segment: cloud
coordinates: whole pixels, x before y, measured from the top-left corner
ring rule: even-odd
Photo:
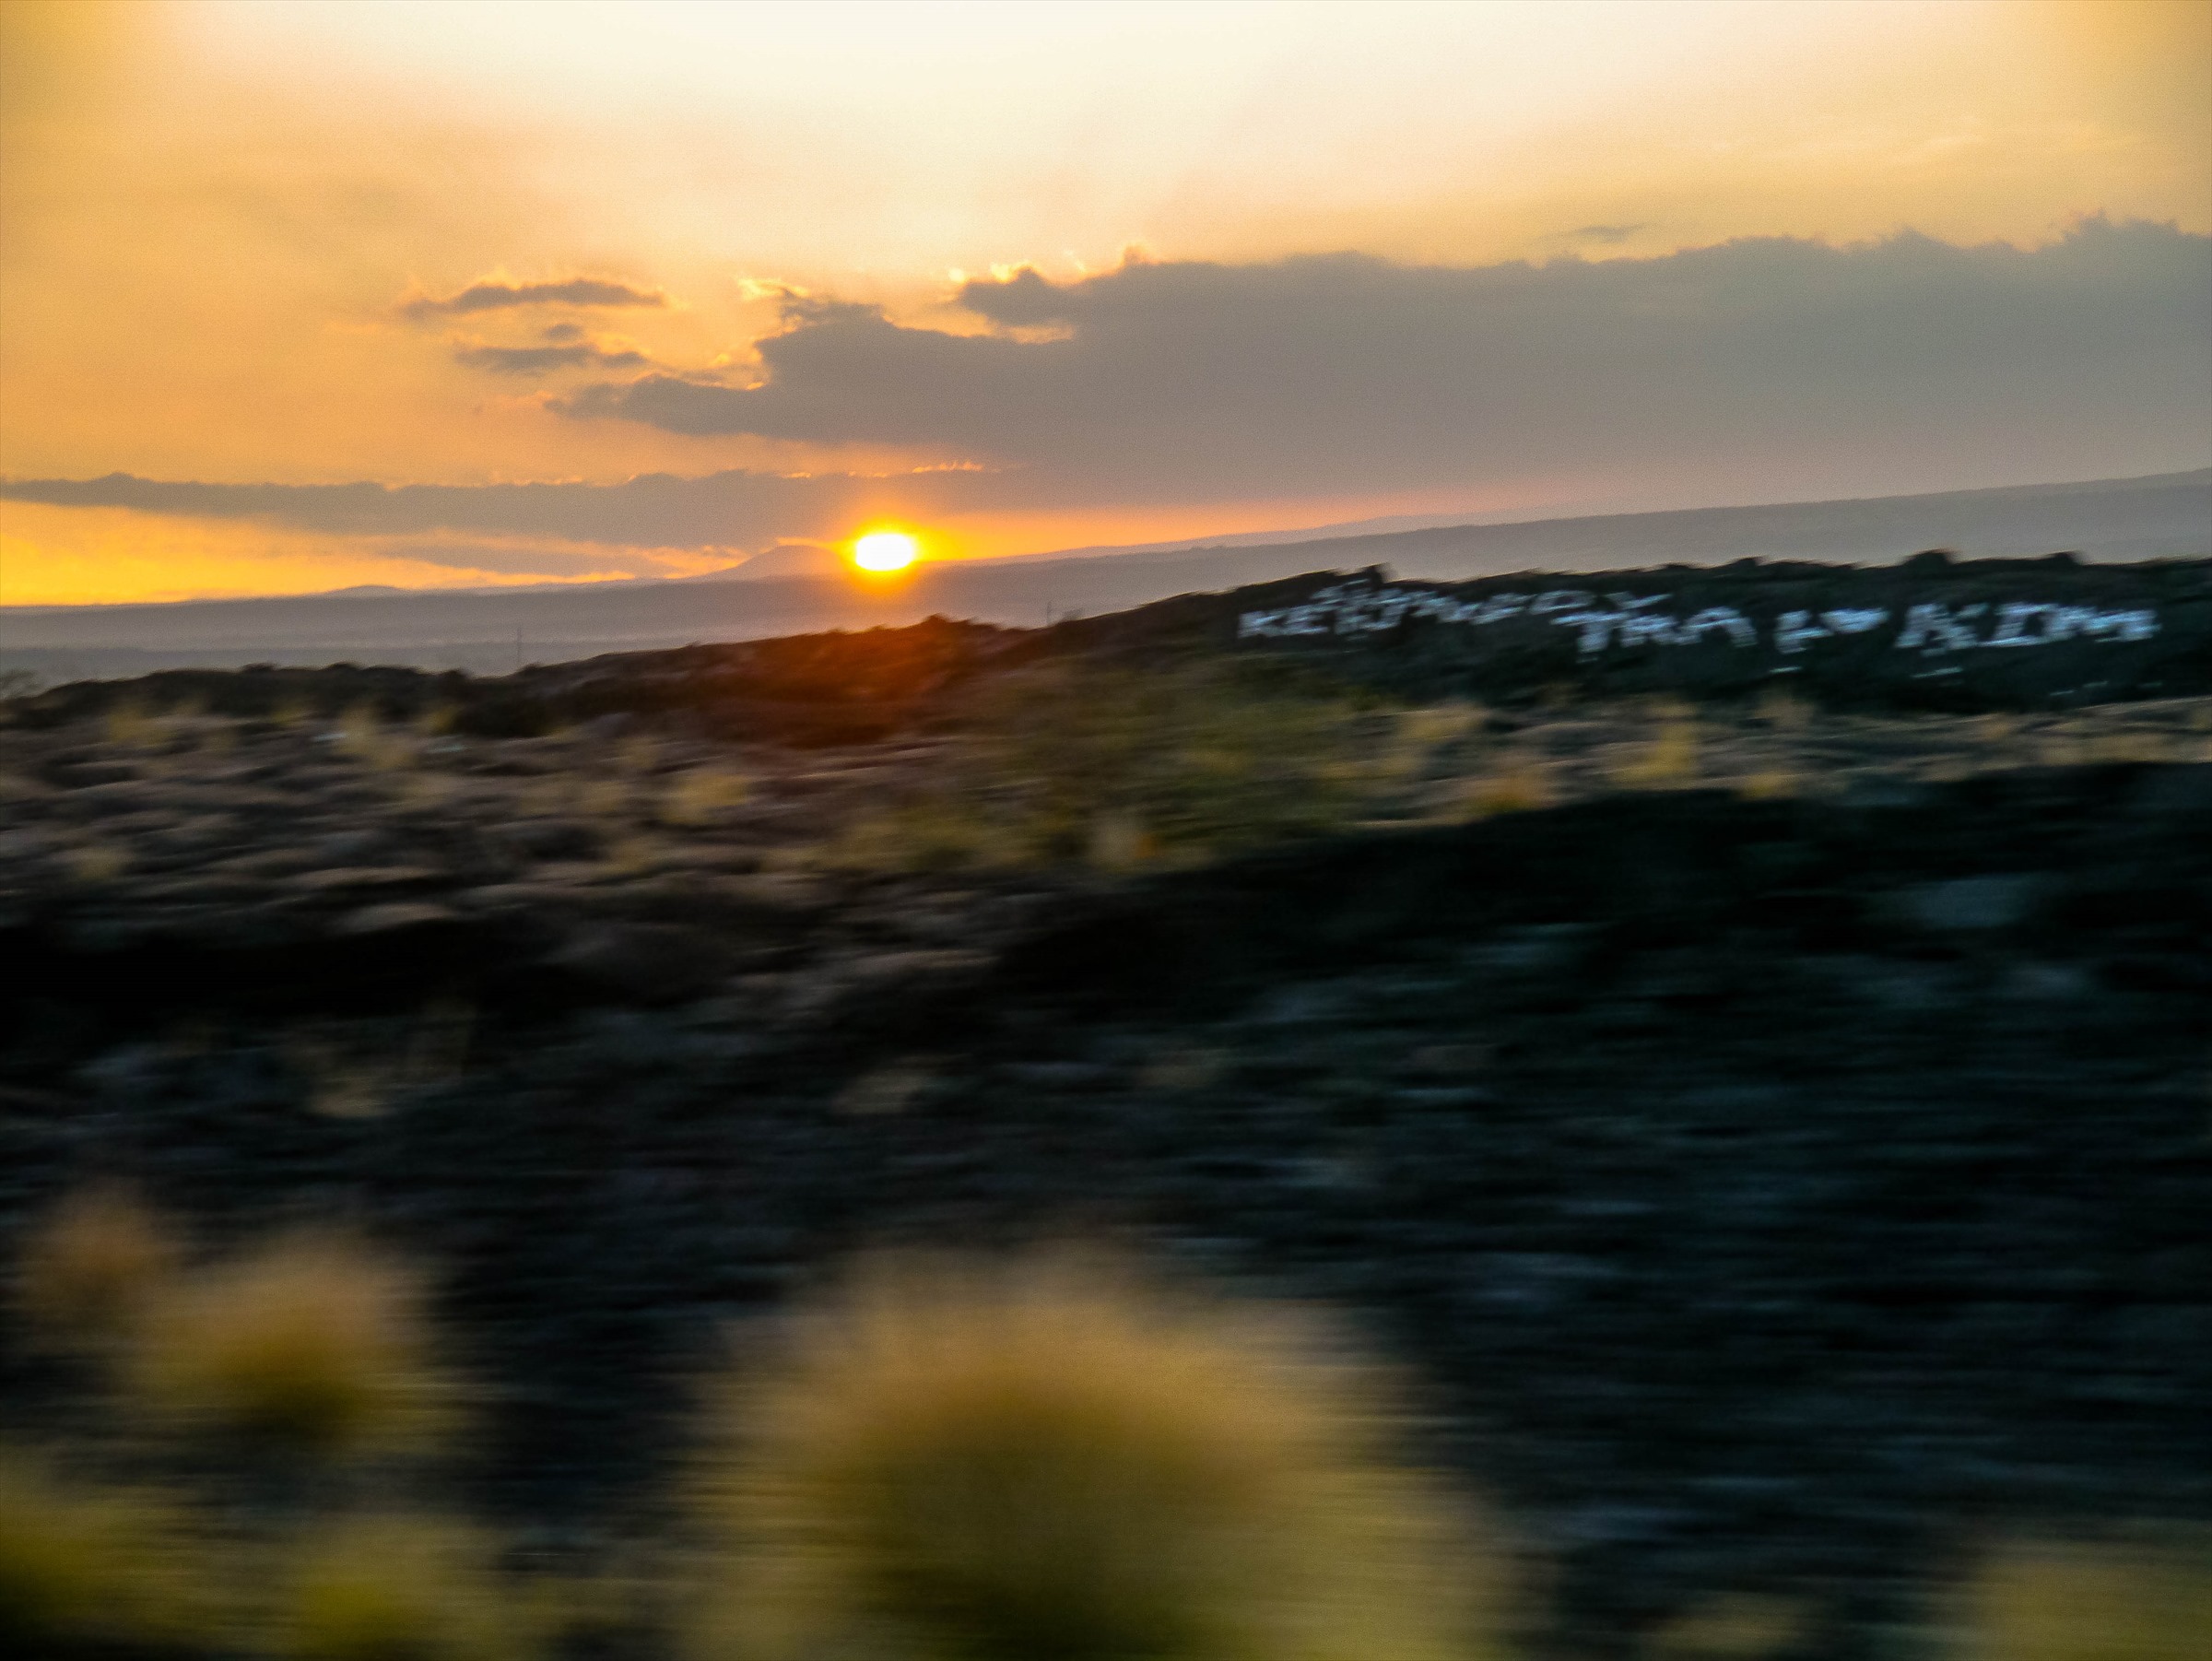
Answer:
[[[398,308],[405,315],[418,319],[543,305],[664,308],[668,303],[665,294],[611,279],[579,278],[560,281],[517,283],[498,279],[484,279],[443,299],[422,294],[403,301]]]
[[[846,535],[863,516],[940,513],[970,506],[986,475],[949,471],[875,477],[845,474],[793,477],[730,470],[697,477],[646,474],[618,484],[558,483],[390,486],[370,482],[326,485],[242,484],[153,480],[119,473],[90,480],[0,480],[0,499],[77,508],[122,508],[147,513],[225,520],[260,520],[318,532],[352,536],[468,535],[549,538],[642,548],[752,548],[782,538],[831,538]]]
[[[1251,265],[1142,262],[1062,282],[1025,269],[959,291],[980,333],[907,326],[871,306],[791,293],[742,385],[656,370],[593,381],[547,405],[563,415],[693,435],[747,434],[814,444],[908,446],[971,463],[971,470],[793,476],[735,469],[690,478],[651,473],[618,484],[275,485],[107,478],[0,481],[0,499],[282,524],[343,536],[541,538],[634,549],[740,549],[843,536],[870,516],[1056,522],[1076,512],[1186,513],[1194,503],[1303,501],[1521,501],[1594,509],[1799,500],[2178,471],[2212,463],[2212,239],[2158,225],[2088,220],[2047,246],[1954,246],[1909,234],[1847,248],[1786,239],[1744,241],[1662,257],[1442,268],[1342,253]],[[510,375],[632,362],[624,343],[553,322],[528,346],[465,345],[465,362]]]
[[[1640,231],[1650,228],[1650,221],[1620,224],[1594,224],[1579,227],[1564,234],[1566,240],[1584,241],[1611,245],[1624,242]]]
[[[1440,268],[1341,253],[1253,265],[1145,262],[1060,283],[1030,270],[962,287],[959,303],[996,328],[963,335],[899,324],[876,307],[810,300],[787,303],[782,330],[759,342],[757,383],[735,387],[663,372],[588,386],[551,406],[572,418],[629,420],[682,434],[936,445],[997,468],[989,494],[1001,506],[1477,488],[1523,480],[1667,482],[1719,501],[1804,487],[1868,494],[1971,482],[2143,473],[2205,465],[2212,451],[2212,239],[2156,224],[2088,219],[2043,247],[1956,246],[1910,233],[1849,248],[1785,238],[1748,239],[1655,258]]]
[[[456,362],[498,373],[521,376],[539,375],[559,369],[584,366],[604,369],[643,366],[649,361],[642,352],[626,348],[609,350],[590,343],[520,348],[506,348],[477,344],[459,346],[453,355]]]

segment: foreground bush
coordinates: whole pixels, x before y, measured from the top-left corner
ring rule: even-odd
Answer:
[[[2212,1535],[2202,1531],[2088,1542],[2014,1541],[1994,1549],[1959,1597],[1958,1636],[1949,1653],[1956,1661],[2202,1661],[2212,1649]]]
[[[515,1584],[497,1572],[493,1541],[480,1532],[454,1521],[421,1514],[387,1514],[325,1523],[309,1532],[297,1550],[270,1625],[271,1652],[292,1661],[524,1661],[543,1652],[549,1620]]]
[[[50,1344],[105,1346],[124,1337],[147,1306],[171,1285],[182,1255],[181,1244],[165,1220],[127,1186],[104,1184],[85,1189],[62,1203],[33,1230],[18,1260],[15,1279],[16,1302],[26,1319]]]
[[[1423,1479],[1390,1457],[1397,1419],[1374,1374],[1326,1355],[1299,1324],[1147,1290],[1100,1267],[1060,1260],[1010,1267],[877,1265],[795,1323],[774,1365],[722,1400],[689,1502],[707,1542],[691,1644],[698,1657],[773,1661],[830,1656],[903,1661],[1461,1661],[1487,1653],[1470,1632],[1467,1590],[1481,1565]]]
[[[101,1643],[193,1647],[235,1631],[236,1610],[224,1596],[223,1565],[207,1532],[206,1519],[152,1490],[69,1480],[43,1459],[0,1448],[0,1655],[48,1655]]]
[[[320,1456],[421,1447],[447,1428],[454,1405],[453,1386],[434,1361],[425,1280],[410,1266],[349,1233],[305,1229],[281,1235],[186,1278],[147,1311],[126,1372],[136,1399],[162,1419],[265,1440],[282,1448]]]

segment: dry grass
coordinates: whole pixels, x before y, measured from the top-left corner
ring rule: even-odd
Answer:
[[[405,729],[385,724],[371,703],[360,701],[343,713],[335,728],[335,748],[341,754],[379,771],[399,772],[414,766],[419,756],[416,736]]]
[[[2212,1533],[2198,1532],[2093,1542],[2015,1541],[1994,1551],[1959,1599],[1952,1661],[2203,1661],[2212,1636]]]
[[[0,1449],[0,1649],[26,1658],[96,1643],[188,1644],[213,1640],[229,1628],[235,1616],[209,1549],[207,1522],[153,1490],[69,1481],[35,1457]]]
[[[727,809],[744,803],[749,793],[749,783],[742,774],[714,767],[697,767],[681,773],[664,795],[658,806],[658,816],[665,824],[685,828],[697,828],[712,824]]]
[[[1653,1661],[1774,1661],[1794,1652],[1806,1635],[1808,1610],[1802,1600],[1771,1596],[1735,1594],[1715,1597],[1673,1619],[1649,1638],[1642,1653]]]
[[[1633,788],[1668,788],[1696,783],[1700,771],[1700,740],[1696,719],[1688,715],[1671,715],[1664,720],[1652,742],[1637,758],[1615,770],[1615,779],[1623,785]]]
[[[384,1020],[305,1022],[289,1032],[284,1047],[287,1061],[303,1086],[309,1112],[344,1120],[377,1117],[410,1093],[447,1085],[465,1072],[477,1019],[473,1006],[450,998],[432,1001],[402,1026]]]
[[[403,809],[409,811],[431,811],[444,807],[453,801],[459,793],[457,782],[446,773],[422,771],[403,774],[394,799]]]
[[[573,786],[571,799],[575,812],[589,819],[617,819],[629,818],[633,807],[637,791],[634,782],[625,776],[578,781]]]
[[[1381,770],[1388,775],[1418,777],[1433,766],[1441,755],[1461,744],[1480,728],[1486,717],[1485,710],[1477,704],[1463,701],[1402,711],[1398,713],[1389,749],[1382,760]]]
[[[1747,800],[1772,800],[1788,798],[1800,794],[1805,784],[1798,775],[1785,769],[1772,768],[1753,772],[1738,780],[1735,786],[1737,795]]]
[[[348,1233],[331,1230],[304,1230],[278,1236],[195,1274],[148,1310],[125,1374],[137,1400],[164,1420],[247,1435],[300,1453],[327,1457],[424,1445],[448,1426],[455,1405],[452,1383],[434,1362],[425,1279],[408,1265]]]
[[[287,1060],[305,1082],[307,1110],[321,1116],[340,1119],[370,1119],[383,1114],[400,1083],[398,1065],[388,1058],[359,1054],[327,1037],[296,1034],[287,1045]]]
[[[642,830],[615,834],[606,841],[598,867],[606,876],[620,878],[632,878],[644,876],[668,864],[672,849],[668,843]]]
[[[1538,810],[1554,805],[1559,800],[1548,766],[1537,756],[1526,754],[1504,758],[1488,772],[1461,783],[1453,793],[1448,817],[1461,820],[1478,819],[1501,814]]]
[[[1813,706],[1794,693],[1780,688],[1770,688],[1759,695],[1754,705],[1754,713],[1759,720],[1779,731],[1794,734],[1804,732],[1812,723],[1815,713]]]
[[[102,1344],[117,1341],[173,1279],[182,1256],[182,1243],[164,1219],[126,1184],[102,1184],[84,1190],[61,1203],[29,1236],[16,1267],[16,1299],[26,1319],[46,1337],[64,1342]]]
[[[649,733],[634,733],[622,740],[614,752],[614,762],[618,771],[631,778],[643,778],[658,771],[663,761],[663,741]]]
[[[133,861],[129,850],[114,843],[96,841],[77,844],[64,855],[65,867],[73,880],[86,885],[101,885],[116,881],[130,870]]]
[[[394,1514],[344,1518],[311,1530],[295,1550],[269,1625],[269,1647],[288,1661],[525,1661],[547,1647],[553,1612],[548,1599],[536,1597],[499,1571],[497,1542],[477,1529],[434,1515]]]
[[[879,1263],[797,1322],[776,1366],[722,1403],[689,1502],[710,1540],[690,1653],[765,1661],[835,1655],[882,1661],[1468,1661],[1489,1653],[1473,1634],[1466,1588],[1483,1578],[1434,1493],[1388,1454],[1394,1421],[1387,1391],[1359,1367],[1329,1359],[1301,1325],[1147,1290],[1100,1266],[1059,1257],[1010,1267]]]
[[[108,708],[101,719],[101,736],[108,744],[129,750],[150,747],[166,736],[163,722],[135,699],[125,698],[118,701]]]
[[[938,793],[854,816],[803,863],[843,871],[937,872],[981,867],[1010,867],[1033,864],[1041,856],[1035,841],[1019,823],[1009,823],[981,802]]]
[[[1140,814],[1125,810],[1110,810],[1098,814],[1092,821],[1086,852],[1088,863],[1097,869],[1112,873],[1132,872],[1158,860],[1162,851],[1158,838],[1149,830]]]
[[[981,827],[966,863],[1185,861],[1292,835],[1339,829],[1356,818],[1359,805],[1405,771],[1393,748],[1398,725],[1390,722],[1379,745],[1348,702],[1265,689],[1218,669],[1161,671],[1053,669],[1006,678],[971,712],[971,727],[954,753],[943,796],[959,816]]]

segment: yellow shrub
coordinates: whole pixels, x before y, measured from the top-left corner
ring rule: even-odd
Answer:
[[[740,774],[711,767],[700,767],[682,773],[670,786],[659,806],[659,816],[665,824],[693,828],[710,823],[725,809],[744,802],[748,793],[747,781]]]
[[[178,1240],[164,1220],[125,1185],[105,1184],[83,1190],[56,1207],[29,1235],[17,1266],[17,1302],[28,1320],[52,1337],[75,1341],[113,1339],[126,1328],[174,1274],[181,1255]]]
[[[1418,1477],[1390,1460],[1391,1408],[1373,1374],[1322,1356],[1294,1323],[1142,1290],[1125,1278],[1070,1258],[1010,1266],[879,1264],[794,1325],[789,1348],[765,1377],[727,1397],[690,1499],[711,1541],[691,1649],[699,1657],[774,1661],[835,1655],[885,1661],[1468,1661],[1486,1653],[1471,1639],[1465,1591],[1481,1564],[1457,1547],[1447,1509]]]
[[[1802,732],[1810,724],[1814,712],[1812,706],[1791,691],[1779,688],[1770,688],[1759,695],[1753,709],[1757,717],[1772,727],[1786,732]]]
[[[1008,824],[985,813],[980,805],[947,795],[920,797],[854,817],[814,854],[811,861],[830,868],[870,872],[919,872],[1021,866],[1032,862],[1039,854],[1034,839],[1024,834],[1025,827]]]
[[[1686,1611],[1661,1627],[1648,1641],[1644,1652],[1653,1661],[1772,1661],[1792,1652],[1806,1634],[1808,1609],[1800,1600],[1770,1596],[1739,1594],[1721,1596]]]
[[[1742,777],[1736,783],[1737,794],[1746,800],[1763,800],[1783,799],[1795,795],[1801,788],[1801,781],[1795,773],[1783,769],[1767,769]]]
[[[1538,810],[1555,804],[1557,797],[1547,768],[1538,759],[1525,757],[1507,760],[1492,770],[1461,785],[1456,792],[1453,818],[1478,819],[1500,814]]]
[[[132,859],[128,849],[106,842],[88,842],[70,850],[65,856],[65,866],[74,880],[90,885],[103,884],[116,880],[131,868]]]
[[[2212,1629],[2212,1535],[2200,1530],[2193,1535],[2092,1543],[2011,1542],[1993,1553],[1959,1600],[1960,1635],[1952,1652],[1958,1661],[2202,1661]]]
[[[0,1450],[0,1650],[25,1656],[51,1653],[49,1646],[98,1642],[182,1643],[216,1637],[226,1627],[228,1612],[207,1560],[206,1522],[152,1490],[70,1483],[30,1456]]]
[[[416,744],[405,731],[388,727],[380,718],[373,704],[364,701],[353,705],[341,716],[336,732],[336,749],[343,754],[379,770],[392,771],[408,768],[417,759]]]
[[[548,1612],[497,1570],[495,1545],[486,1535],[455,1522],[428,1515],[388,1514],[352,1518],[324,1526],[305,1537],[285,1578],[269,1637],[274,1653],[288,1661],[520,1661],[543,1650]]]
[[[347,1233],[312,1229],[282,1236],[189,1278],[149,1311],[128,1376],[142,1402],[166,1417],[267,1438],[300,1449],[332,1455],[420,1443],[442,1428],[453,1409],[452,1385],[434,1362],[424,1282],[410,1266]]]
[[[162,722],[135,699],[127,698],[118,701],[108,708],[102,719],[102,734],[107,742],[121,748],[135,748],[150,745],[163,735]]]
[[[1633,787],[1662,787],[1689,783],[1698,778],[1700,768],[1700,737],[1694,720],[1684,715],[1665,719],[1648,749],[1615,772],[1618,783]]]

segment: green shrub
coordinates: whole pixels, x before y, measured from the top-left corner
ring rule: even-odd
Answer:
[[[907,1661],[1465,1661],[1479,1655],[1465,1592],[1484,1561],[1463,1546],[1451,1513],[1422,1478],[1390,1457],[1398,1419],[1375,1374],[1326,1354],[1301,1323],[1159,1292],[1097,1265],[1063,1258],[1018,1265],[877,1264],[794,1323],[788,1346],[767,1371],[720,1401],[689,1502],[705,1538],[690,1652],[703,1660],[787,1661],[830,1655]]]

